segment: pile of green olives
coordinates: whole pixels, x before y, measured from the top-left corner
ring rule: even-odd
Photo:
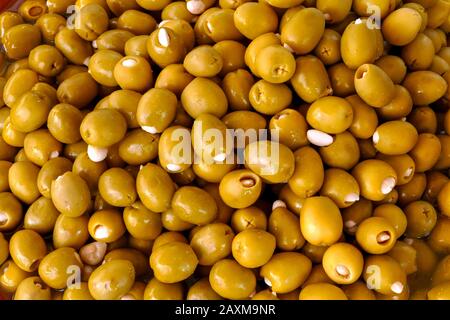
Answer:
[[[450,300],[450,0],[24,0],[16,10],[0,13],[0,299],[32,300],[248,300]],[[241,146],[212,148],[218,140],[203,138],[210,129],[228,138],[229,132],[259,132],[240,139]],[[187,148],[179,149],[181,139],[188,139]],[[255,148],[269,152],[254,156]]]

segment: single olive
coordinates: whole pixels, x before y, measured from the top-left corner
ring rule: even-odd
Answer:
[[[343,221],[339,209],[329,197],[312,197],[306,199],[301,210],[300,219],[300,225],[302,234],[306,241],[314,245],[321,246],[328,246],[336,243],[341,236],[343,229]]]
[[[89,291],[96,300],[115,300],[128,293],[134,284],[135,276],[135,271],[132,263],[126,260],[112,260],[100,266],[91,274],[88,284],[89,286]]]
[[[296,58],[296,63],[295,72],[292,76],[290,81],[295,91],[301,99],[306,102],[311,103],[319,99],[333,94],[333,91],[329,76],[322,61],[318,58],[311,55]]]
[[[348,300],[348,299],[344,292],[338,287],[334,285],[327,283],[319,282],[317,283],[313,283],[306,286],[301,290],[299,296],[299,300]]]
[[[119,239],[125,234],[126,228],[123,220],[122,215],[118,210],[112,209],[107,209],[95,212],[89,219],[88,227],[89,233],[96,241],[101,241],[109,243],[113,242]]]
[[[366,258],[364,267],[363,276],[369,288],[372,289],[381,294],[387,295],[400,294],[405,290],[407,285],[406,274],[396,260],[387,255],[371,255]]]
[[[14,296],[14,300],[51,300],[51,290],[39,277],[35,276],[30,277],[25,279],[21,281],[16,290]]]
[[[162,212],[166,210],[170,207],[171,200],[175,190],[174,184],[170,177],[161,167],[151,163],[147,163],[139,172],[136,179],[136,187],[139,197],[145,206],[150,210],[154,212]]]
[[[150,265],[154,272],[156,278],[160,281],[166,283],[176,283],[184,280],[194,273],[198,263],[198,259],[193,250],[189,245],[181,242],[170,242],[159,247],[153,250],[150,257]]]
[[[268,228],[269,232],[275,236],[277,248],[284,251],[292,251],[300,249],[305,243],[305,240],[300,230],[299,219],[292,213],[284,207],[278,207],[273,210],[269,217],[268,222]]]
[[[382,254],[387,252],[392,249],[395,244],[397,236],[396,235],[396,231],[394,227],[390,222],[390,221],[383,217],[371,217],[366,219],[360,223],[356,232],[356,239],[358,244],[367,252],[373,254]]]
[[[209,281],[213,290],[221,296],[227,299],[232,299],[236,300],[249,298],[256,288],[256,279],[255,275],[251,270],[244,267],[235,261],[230,259],[225,259],[217,262],[213,266],[209,275]]]
[[[184,292],[183,283],[164,283],[160,281],[155,277],[150,280],[145,288],[143,299],[146,300],[183,300],[184,295],[183,290]]]
[[[217,215],[217,204],[210,194],[200,188],[192,186],[183,186],[174,193],[171,204],[175,214],[184,221],[199,225],[207,224],[213,221]]]

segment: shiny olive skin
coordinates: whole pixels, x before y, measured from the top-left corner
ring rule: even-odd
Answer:
[[[78,254],[73,248],[60,248],[53,251],[46,255],[39,265],[39,275],[44,282],[52,288],[57,289],[61,289],[66,288],[68,282],[68,278],[71,276],[71,272],[67,272],[71,269],[68,268],[82,268],[82,263]]]
[[[341,133],[348,129],[352,123],[353,119],[353,110],[351,105],[345,99],[337,97],[323,97],[312,103],[308,110],[306,119],[311,126],[316,129],[329,134],[336,134]]]
[[[358,280],[363,270],[364,260],[360,251],[355,247],[346,243],[338,243],[331,246],[325,251],[322,264],[327,275],[334,281],[339,284],[351,284]]]
[[[35,276],[30,277],[25,279],[18,285],[14,296],[14,300],[51,300],[51,292],[49,287],[45,285],[39,277]]]
[[[18,70],[13,74],[8,79],[3,89],[3,100],[6,105],[11,108],[14,106],[16,101],[25,93],[29,91],[39,81],[37,73],[27,68]]]
[[[139,124],[144,130],[153,133],[158,133],[164,131],[170,124],[174,120],[176,115],[177,99],[176,95],[167,89],[157,88],[153,88],[146,92],[139,101],[136,113],[136,117]],[[164,104],[164,108],[160,107]]]
[[[403,81],[405,77],[407,72],[407,68],[405,63],[400,57],[392,55],[386,55],[375,61],[375,65],[376,65],[385,71],[395,84],[399,84]]]
[[[50,199],[44,197],[40,197],[29,207],[25,214],[24,219],[24,227],[27,229],[33,230],[41,234],[45,234],[50,233],[53,229],[57,219],[60,213],[55,207]]]
[[[259,176],[248,170],[234,170],[224,176],[220,182],[219,188],[220,196],[227,205],[233,208],[245,208],[250,206],[256,202],[262,190],[262,183]]]
[[[150,265],[154,272],[156,278],[160,281],[166,283],[176,283],[184,280],[193,274],[198,263],[198,259],[193,250],[189,245],[179,242],[170,242],[152,251],[150,258]]]
[[[72,105],[80,109],[85,107],[94,99],[98,92],[98,85],[91,75],[87,72],[80,72],[66,79],[58,86],[57,93],[58,99],[60,103],[67,103]]]
[[[15,292],[17,288],[21,281],[33,275],[33,273],[27,272],[18,267],[16,263],[13,260],[9,259],[0,266],[0,287],[2,290],[2,292],[11,293]]]
[[[277,293],[286,293],[294,290],[301,286],[307,278],[310,273],[312,265],[311,261],[305,256],[299,253],[291,252],[287,252],[274,255],[269,262],[262,267],[260,271],[261,276],[264,277],[265,282],[269,284],[272,290]]]
[[[91,145],[99,147],[108,147],[120,141],[124,137],[127,126],[125,118],[119,113],[121,112],[111,109],[98,109],[100,110],[95,110],[87,114],[84,118],[80,126],[80,132],[84,141]]]
[[[153,73],[152,69],[150,65],[145,58],[141,57],[129,56],[125,56],[115,65],[114,70],[114,77],[118,84],[122,89],[133,90],[138,92],[142,92],[150,88],[153,83]]]
[[[9,170],[8,175],[8,179],[10,188],[13,194],[20,200],[28,204],[30,204],[39,197],[39,192],[37,184],[37,180],[39,169],[36,165],[29,161],[21,161],[13,164]]]
[[[428,105],[436,101],[443,96],[446,91],[448,86],[444,79],[439,75],[433,72],[429,71],[418,71],[407,74],[407,75],[402,85],[410,92],[412,98],[415,105]]]
[[[9,190],[8,173],[9,169],[12,165],[12,163],[8,161],[0,161],[0,179],[1,177],[0,184],[0,192],[4,192]]]
[[[212,288],[209,282],[209,278],[202,278],[195,283],[190,287],[186,297],[187,300],[223,300],[223,298],[216,293]]]
[[[88,226],[88,221],[89,219],[87,215],[83,215],[79,217],[74,218],[68,217],[64,214],[60,214],[57,219],[53,231],[53,244],[55,248],[66,247],[72,247],[76,249],[80,248],[85,244],[89,237]]]
[[[407,153],[413,149],[417,142],[418,138],[417,130],[409,122],[398,121],[392,121],[386,122],[378,127],[373,136],[374,145],[377,150],[388,155],[398,155]]]
[[[131,288],[135,279],[135,271],[132,263],[126,260],[112,260],[107,262],[96,269],[91,275],[88,282],[89,287],[89,291],[96,300],[115,300],[126,294]]]
[[[377,40],[381,35],[381,31],[374,28],[370,30],[369,25],[366,19],[361,19],[358,24],[354,21],[347,25],[342,35],[341,42],[341,53],[343,62],[351,69],[355,70],[362,65],[366,63],[373,63],[380,56],[378,40]]]
[[[228,107],[228,103],[225,95],[222,89],[216,83],[209,79],[203,78],[194,78],[184,89],[181,95],[181,102],[185,110],[191,117],[195,119],[202,113],[209,113],[218,117],[222,117],[225,114]]]
[[[286,108],[291,104],[292,100],[292,92],[287,85],[283,83],[279,84],[273,84],[264,80],[261,80],[253,84],[249,92],[249,100],[251,105],[254,109],[260,113],[268,115],[273,115],[281,111]]]
[[[185,70],[182,64],[172,64],[163,68],[159,74],[155,81],[155,88],[163,89],[167,89],[172,92],[178,96],[180,96],[185,87],[195,78]]]
[[[32,272],[38,269],[39,264],[46,254],[47,250],[44,240],[39,234],[34,231],[30,230],[22,230],[15,233],[11,238],[9,244],[9,248],[10,254],[15,263],[23,270],[27,272]]]
[[[217,215],[217,205],[214,199],[205,191],[197,187],[191,186],[184,186],[175,191],[172,199],[171,204],[175,214],[184,221],[199,225],[207,224],[213,221]]]
[[[284,251],[290,251],[299,249],[305,244],[305,240],[301,232],[298,218],[292,213],[284,207],[278,207],[272,211],[268,220],[268,228],[269,232],[275,236],[276,240],[277,248]]]
[[[297,58],[296,61],[295,73],[291,77],[290,81],[295,91],[303,101],[310,103],[327,96],[331,95],[333,92],[332,85],[324,65],[317,57],[310,55]]]
[[[312,8],[306,8],[295,13],[289,21],[285,24],[281,30],[281,41],[289,46],[295,53],[303,55],[312,51],[319,42],[325,30],[325,19],[323,14],[318,9]]]
[[[307,125],[304,117],[298,111],[291,109],[285,109],[272,117],[269,123],[269,128],[271,129],[278,130],[279,138],[280,142],[293,150],[295,150],[308,144],[306,136]]]
[[[79,176],[71,172],[67,172],[54,180],[51,185],[51,195],[53,203],[58,210],[69,217],[78,217],[84,214],[90,205],[91,199],[91,195],[87,183]]]
[[[135,270],[136,278],[149,273],[150,269],[148,263],[147,256],[141,252],[137,250],[129,248],[117,248],[119,249],[114,249],[108,252],[105,256],[103,260],[105,263],[110,261],[119,260],[125,260],[130,261],[133,265]]]
[[[83,116],[79,109],[71,105],[67,104],[58,104],[51,109],[48,115],[47,126],[51,134],[60,142],[68,144],[78,142],[81,138],[79,130],[80,125],[82,121]]]
[[[66,26],[66,19],[58,13],[45,13],[36,21],[35,25],[39,27],[42,35],[43,40],[48,44],[54,43],[55,37],[60,30]]]
[[[324,169],[322,160],[317,151],[307,145],[295,151],[294,155],[295,159],[295,163],[302,163],[302,165],[296,165],[294,172],[288,182],[289,186],[294,193],[301,198],[305,198],[313,196],[315,193],[319,191],[322,186],[324,179]]]
[[[125,43],[135,35],[127,30],[113,29],[105,32],[100,35],[95,41],[95,46],[99,49],[107,49],[115,51],[121,54],[124,54]]]
[[[394,97],[395,91],[395,87],[390,77],[379,67],[373,64],[364,64],[357,69],[355,75],[355,89],[359,96],[368,104],[377,108],[381,108],[391,102]],[[382,96],[377,94],[380,90],[386,93]]]
[[[381,160],[372,160],[374,159],[361,162],[353,168],[352,174],[359,183],[361,191],[361,195],[367,199],[375,201],[383,200],[386,195],[391,192],[395,186],[397,179],[396,171],[387,163]]]
[[[270,258],[272,256],[275,249],[276,241],[275,237],[271,234],[263,230],[257,229],[246,229],[235,236],[232,243],[232,252],[233,256],[239,264],[247,268],[255,268],[264,265]]]
[[[303,288],[300,292],[299,296],[299,300],[349,300],[345,294],[339,287],[327,283],[319,282],[317,283],[309,284]]]
[[[356,232],[356,238],[359,245],[367,252],[373,254],[382,254],[388,252],[395,245],[396,237],[396,232],[394,228],[390,222],[386,218],[380,217],[370,217],[361,222]]]
[[[341,60],[340,43],[341,39],[341,35],[337,32],[331,29],[325,29],[321,39],[314,51],[315,55],[326,65],[333,65]]]
[[[300,217],[300,226],[302,234],[306,241],[314,245],[321,246],[326,246],[334,244],[341,236],[343,229],[343,221],[339,209],[329,197],[311,197],[306,200],[301,210]],[[326,215],[322,214],[326,211]]]
[[[123,221],[122,214],[118,210],[110,209],[106,209],[95,212],[89,219],[88,228],[89,233],[95,240],[104,242],[111,243],[118,240],[122,237],[126,230],[125,225]]]
[[[2,192],[0,195],[0,199],[2,200],[0,205],[1,219],[2,222],[0,226],[0,232],[6,232],[12,230],[17,227],[22,219],[23,215],[23,209],[19,199],[15,197],[12,193],[8,192]]]
[[[235,300],[248,298],[256,288],[256,278],[254,273],[249,269],[242,266],[235,261],[230,259],[223,259],[214,264],[209,275],[209,279],[212,289],[221,296],[227,299],[233,299]]]
[[[87,184],[91,192],[94,193],[98,190],[98,182],[100,177],[107,169],[107,165],[105,161],[95,162],[91,160],[86,152],[81,152],[83,153],[78,154],[73,164],[72,172],[80,176]]]
[[[184,296],[182,283],[177,283],[169,284],[161,282],[154,276],[148,283],[145,289],[143,299],[146,300],[182,300]]]
[[[240,232],[247,229],[254,228],[258,228],[263,230],[267,230],[267,223],[268,223],[266,215],[262,210],[255,206],[251,206],[243,209],[238,209],[232,214],[231,219],[231,226],[235,232]]]
[[[162,212],[166,210],[170,207],[172,196],[175,191],[175,187],[169,175],[160,167],[154,164],[149,163],[142,168],[139,172],[136,179],[136,187],[139,197],[145,206],[152,211],[157,212]]]
[[[234,24],[241,34],[250,39],[254,39],[260,35],[270,32],[272,32],[276,30],[278,22],[278,18],[275,12],[271,7],[266,4],[262,3],[249,3],[245,3],[241,5],[235,10],[234,15]],[[249,18],[253,16],[258,16],[261,18],[257,20]]]
[[[98,186],[100,194],[105,201],[114,206],[119,207],[126,207],[130,205],[136,201],[137,195],[135,185],[135,179],[127,172],[123,169],[119,168],[111,168],[104,172],[100,177],[98,182]]]
[[[129,233],[134,237],[138,239],[147,240],[153,240],[157,238],[160,234],[162,230],[162,226],[161,219],[160,215],[153,212],[149,210],[140,202],[136,202],[131,205],[125,208],[123,213],[123,217],[126,228]]]
[[[149,38],[147,41],[147,48],[149,55],[152,59],[158,65],[162,68],[174,63],[180,63],[183,59],[186,54],[186,48],[184,47],[184,43],[181,37],[172,30],[168,28],[162,27],[157,29],[151,33]],[[165,38],[167,41],[163,43],[160,43],[160,39]]]
[[[62,29],[56,34],[55,39],[55,45],[71,63],[78,65],[83,65],[88,57],[93,54],[93,50],[90,43],[81,38],[75,31],[66,27]]]
[[[396,232],[396,237],[399,238],[403,235],[406,229],[407,224],[407,220],[405,214],[402,209],[395,205],[391,203],[386,203],[380,205],[374,209],[373,214],[374,217],[382,217],[389,221],[394,228]]]
[[[386,255],[372,255],[366,258],[364,267],[363,276],[366,281],[376,292],[387,295],[398,294],[402,293],[406,285],[406,275],[397,261],[391,257]],[[377,279],[373,276],[376,274]]]
[[[245,151],[245,166],[261,177],[265,182],[270,184],[286,182],[293,176],[295,159],[293,152],[289,148],[282,144],[272,141],[255,141],[246,146]]]
[[[191,240],[190,245],[192,247],[198,258],[200,265],[212,265],[218,261],[228,256],[231,252],[231,246],[234,233],[230,227],[222,223],[214,223],[202,227],[195,233]]]
[[[119,53],[115,51],[106,49],[104,50],[99,50],[90,57],[88,66],[90,75],[96,80],[99,84],[112,87],[117,85],[117,82],[114,77],[113,72],[115,66],[123,56]]]
[[[32,49],[40,44],[41,40],[41,35],[40,31],[38,27],[34,25],[24,23],[13,26],[6,31],[2,38],[2,42],[5,49],[6,55],[11,59],[16,60],[24,58],[29,55]]]

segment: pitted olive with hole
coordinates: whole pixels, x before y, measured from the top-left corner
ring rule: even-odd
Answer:
[[[89,219],[88,227],[89,233],[96,241],[100,241],[108,243],[111,243],[119,239],[124,234],[126,230],[125,225],[123,221],[122,214],[118,210],[110,209],[96,211]]]
[[[363,276],[367,284],[371,286],[376,292],[389,295],[396,294],[401,294],[406,288],[406,275],[398,262],[389,256],[385,255],[372,255],[368,257],[367,256],[364,267]]]
[[[353,168],[352,174],[358,182],[360,186],[362,196],[369,200],[376,201],[384,200],[384,197],[392,191],[396,185],[397,181],[397,175],[394,169],[387,163],[381,160],[374,160],[372,159],[361,162]]]
[[[119,86],[123,89],[129,90],[133,90],[139,92],[143,92],[149,89],[153,84],[153,73],[152,69],[150,65],[145,58],[141,57],[131,56],[125,56],[115,64],[113,71],[115,80]]]

